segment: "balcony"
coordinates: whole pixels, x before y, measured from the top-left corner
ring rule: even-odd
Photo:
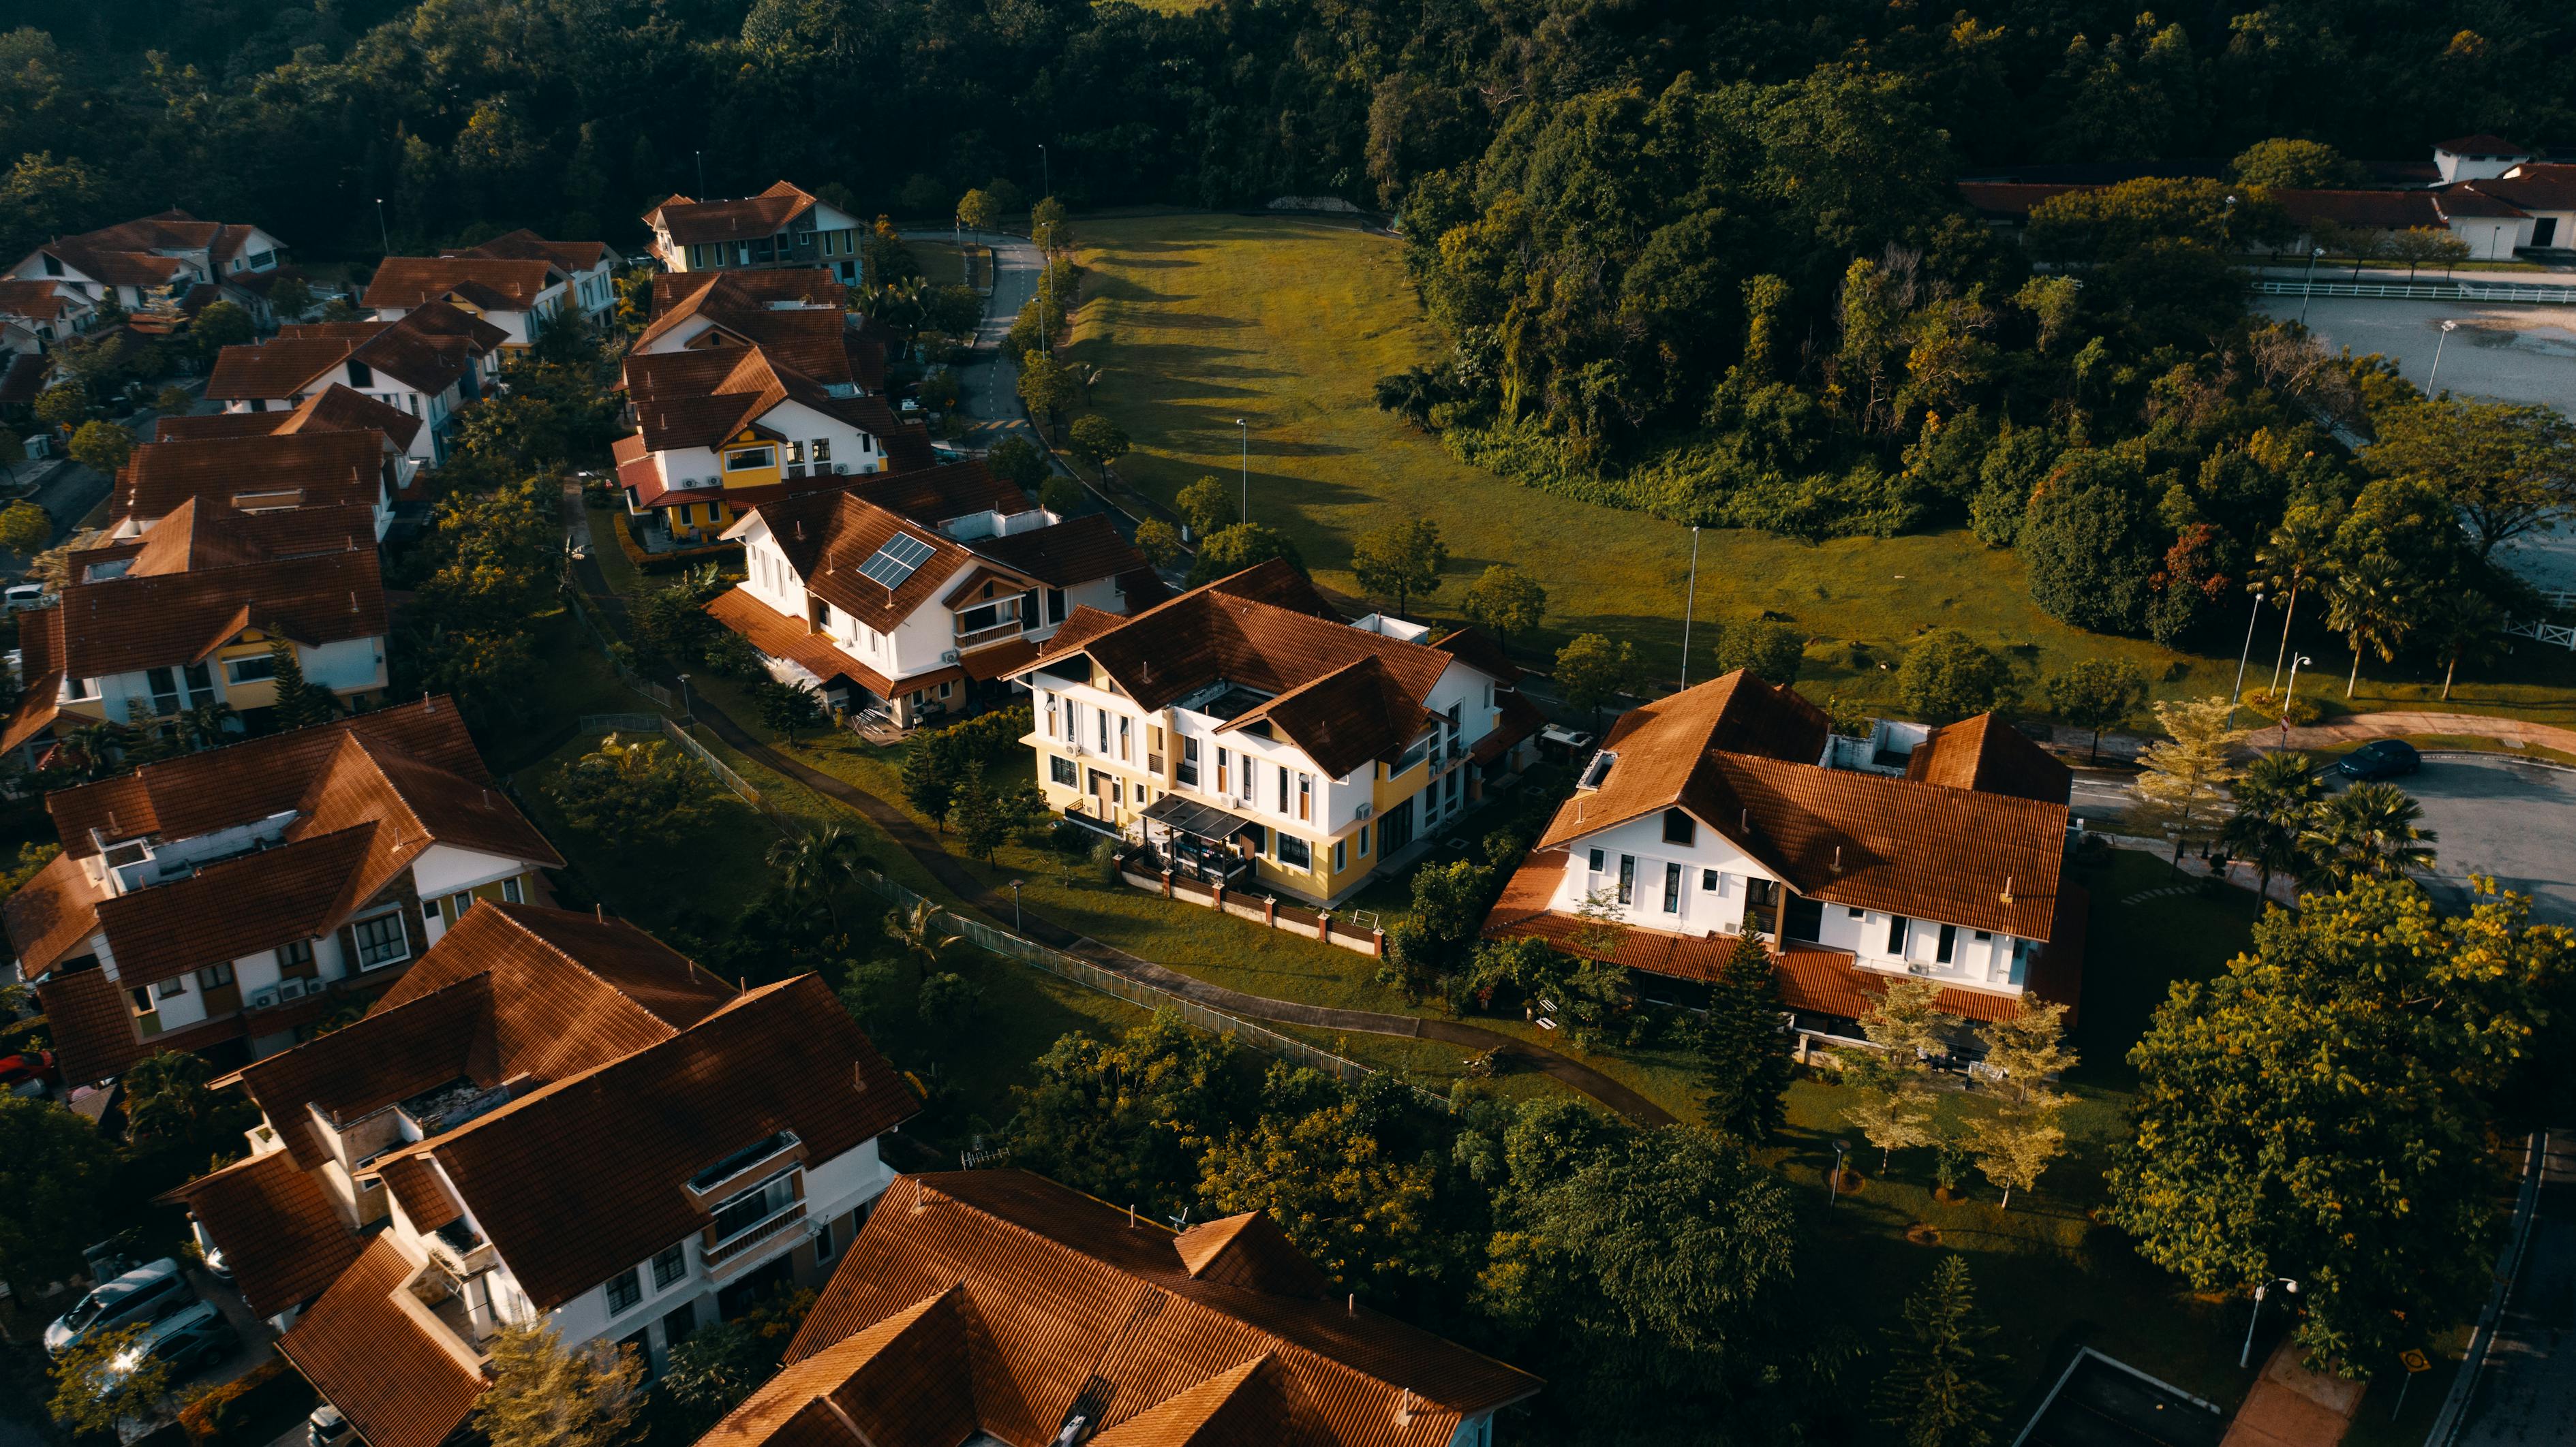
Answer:
[[[1020,623],[1015,619],[971,632],[960,632],[955,639],[955,645],[960,652],[992,643],[1007,641],[1018,637],[1022,631]]]
[[[701,1258],[711,1280],[723,1280],[760,1255],[753,1248],[776,1239],[790,1227],[802,1222],[806,1215],[804,1202],[799,1200],[767,1219],[756,1224],[725,1243],[702,1251]]]

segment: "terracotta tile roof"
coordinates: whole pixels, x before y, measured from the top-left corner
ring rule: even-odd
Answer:
[[[785,1129],[795,1132],[813,1162],[837,1157],[909,1118],[920,1107],[907,1086],[860,1032],[819,976],[809,974],[736,997],[684,1031],[604,1065],[549,1083],[407,1152],[434,1157],[536,1307],[548,1311],[708,1224],[712,1210],[685,1188],[689,1179],[725,1155]]]
[[[1490,763],[1524,740],[1533,736],[1546,726],[1545,715],[1523,694],[1516,690],[1502,693],[1499,701],[1500,719],[1473,747],[1471,757],[1479,764]]]
[[[1095,513],[1066,518],[1053,525],[1011,535],[969,540],[965,545],[976,553],[1055,587],[1067,587],[1117,576],[1149,565],[1143,555],[1122,535],[1107,515]]]
[[[651,312],[657,321],[672,309],[712,289],[719,289],[722,304],[763,307],[776,300],[837,307],[846,304],[848,288],[829,271],[821,268],[790,268],[754,271],[657,273],[652,277]]]
[[[246,1066],[231,1076],[260,1105],[299,1167],[318,1170],[333,1156],[309,1115],[313,1108],[342,1123],[461,1078],[489,1088],[508,1078],[502,1068],[520,1059],[484,1048],[495,1027],[494,980],[483,973],[438,982],[435,988],[381,996],[362,1020]],[[456,956],[448,938],[442,938],[419,963]],[[600,1027],[606,1036],[616,1037],[619,1020]]]
[[[2458,155],[2495,155],[2526,156],[2531,154],[2527,149],[2492,133],[2480,133],[2437,142],[2436,149]]]
[[[111,249],[140,250],[208,250],[224,258],[248,243],[256,228],[200,220],[184,209],[172,208],[161,212],[80,235],[76,240]]]
[[[774,540],[809,592],[881,632],[891,632],[918,609],[934,601],[959,572],[976,564],[976,555],[935,528],[916,523],[869,502],[846,489],[812,493],[757,506],[752,515],[768,526]],[[862,575],[860,570],[872,556],[899,533],[930,549],[919,564],[892,590]]]
[[[1620,930],[1615,948],[1605,953],[1586,946],[1594,928],[1587,920],[1549,909],[1571,857],[1569,850],[1533,850],[1508,882],[1482,927],[1486,938],[1542,938],[1565,953],[1600,958],[1650,973],[1698,981],[1714,979],[1736,947],[1734,937],[1687,935],[1636,927]],[[1792,1009],[1856,1020],[1895,975],[1859,969],[1852,953],[1789,940],[1774,950],[1784,1002]],[[2084,891],[2070,883],[2064,888],[2048,941],[2024,981],[2030,995],[2068,1006],[2070,1023],[2079,1000],[2084,952]],[[1938,998],[1938,1008],[1965,1019],[1989,1022],[2017,1014],[2021,995],[2003,990],[1945,985]]]
[[[291,413],[219,414],[197,419],[164,419],[165,430],[173,422],[231,423],[239,418],[263,425],[255,435],[205,435],[232,429],[179,427],[173,437],[139,446],[117,477],[113,515],[153,520],[171,514],[189,499],[200,498],[234,507],[375,507],[384,491],[385,433],[308,423],[278,436],[281,429],[337,393],[390,414],[391,410],[336,385]],[[418,420],[392,413],[415,426],[394,440],[407,446]],[[371,522],[365,536],[371,545],[374,536]]]
[[[1621,714],[1600,748],[1616,758],[1596,788],[1582,791],[1561,810],[1538,846],[1543,848],[1650,813],[1688,804],[1704,759],[1717,749],[1809,764],[1822,757],[1831,726],[1823,714],[1791,689],[1777,688],[1742,670],[1645,704]]]
[[[430,300],[393,322],[376,321],[288,325],[268,342],[224,347],[217,357],[204,395],[222,401],[284,398],[310,390],[329,371],[347,361],[358,361],[428,395],[442,392],[506,339],[508,333],[442,302]]]
[[[2518,166],[2509,177],[2481,180],[2473,183],[2475,189],[2526,211],[2576,211],[2576,164],[2541,163]]]
[[[59,321],[68,314],[77,298],[70,294],[65,284],[54,280],[0,278],[0,316],[15,316],[41,322]]]
[[[976,1413],[969,1382],[954,1366],[969,1350],[966,1319],[954,1287],[929,1297],[782,1370],[700,1440],[703,1447],[767,1444],[777,1447],[830,1443],[838,1447],[911,1447],[915,1442],[953,1447],[976,1435]]]
[[[396,1299],[416,1272],[390,1236],[380,1234],[277,1344],[278,1350],[342,1413],[370,1447],[437,1447],[464,1423],[482,1389],[483,1377],[454,1356],[435,1327],[418,1319]]]
[[[956,1402],[970,1403],[975,1427],[1011,1443],[1046,1443],[1078,1411],[1099,1427],[1098,1443],[1260,1442],[1300,1447],[1379,1443],[1434,1447],[1450,1442],[1463,1418],[1534,1394],[1538,1379],[1375,1312],[1351,1313],[1341,1301],[1272,1292],[1190,1272],[1169,1230],[1020,1170],[986,1170],[900,1178],[885,1194],[790,1348],[788,1371],[706,1441],[732,1445],[832,1439],[802,1434],[795,1425],[810,1409],[886,1395],[904,1404],[884,1424],[884,1444],[950,1443]],[[1228,1403],[1250,1389],[1251,1422],[1240,1421]],[[900,1364],[872,1379],[869,1367],[900,1351]]]
[[[453,257],[548,261],[569,273],[594,269],[611,258],[610,250],[602,241],[576,242],[548,240],[523,227],[475,246],[445,253]]]
[[[1007,676],[1035,659],[1038,652],[1037,644],[1025,638],[1015,638],[996,644],[982,646],[963,652],[960,665],[969,677],[979,681],[989,681]]]
[[[783,616],[751,594],[746,585],[738,585],[706,605],[706,611],[720,623],[739,634],[764,654],[791,662],[827,683],[837,678],[847,679],[883,699],[897,690],[898,684],[839,649],[826,635],[807,632],[797,620]],[[951,666],[901,679],[899,689],[906,692],[961,680],[969,675],[963,667]]]
[[[74,677],[92,678],[203,661],[248,628],[273,629],[309,646],[344,640],[383,637],[387,632],[386,607],[370,524],[359,549],[195,568],[167,574],[136,571],[122,578],[70,583],[61,592],[63,670]]]
[[[345,360],[361,339],[344,336],[300,336],[283,333],[267,342],[226,346],[217,355],[204,395],[218,401],[282,398],[308,389],[313,380]]]
[[[1218,726],[1219,734],[1268,726],[1304,751],[1329,776],[1342,777],[1375,758],[1397,754],[1427,725],[1430,716],[1421,701],[1429,686],[1411,690],[1379,656],[1363,654],[1326,673],[1296,685]]]
[[[82,238],[61,238],[43,245],[39,250],[57,257],[69,267],[104,285],[159,288],[194,273],[192,267],[178,258],[156,255],[148,250],[95,245]]]
[[[222,1247],[236,1285],[257,1316],[268,1317],[288,1311],[318,1296],[359,1256],[362,1242],[336,1211],[320,1184],[283,1151],[270,1151],[196,1179],[169,1194],[188,1209]]]
[[[1193,1279],[1220,1282],[1268,1294],[1326,1299],[1333,1295],[1331,1281],[1308,1260],[1267,1213],[1255,1211],[1206,1222],[1181,1232],[1173,1243],[1186,1271]]]
[[[243,1021],[232,1016],[139,1039],[123,991],[97,967],[50,976],[37,987],[38,1000],[47,1017],[60,1070],[66,1081],[89,1084],[121,1073],[134,1062],[157,1052],[202,1050],[243,1035]],[[297,1021],[278,1021],[279,1028],[293,1029]]]
[[[368,825],[295,839],[270,849],[208,865],[185,878],[99,899],[94,906],[115,961],[119,983],[128,988],[179,977],[211,962],[238,959],[288,942],[326,936],[364,898],[342,905],[379,844],[376,827]]]
[[[394,1156],[383,1161],[376,1171],[416,1231],[429,1232],[464,1218],[463,1206],[448,1187],[434,1162],[421,1156]]]
[[[788,229],[790,221],[811,209],[817,198],[782,180],[754,197],[701,202],[677,193],[656,205],[641,218],[650,226],[658,219],[674,244],[685,245],[769,237]]]
[[[1482,629],[1470,626],[1453,630],[1434,641],[1432,645],[1457,657],[1496,679],[1501,685],[1512,686],[1523,676],[1523,670],[1512,662],[1501,645]]]
[[[2434,194],[2435,203],[2445,222],[2458,218],[2522,218],[2526,213],[2500,196],[2486,193],[2484,181],[2451,187]]]
[[[2005,794],[2063,806],[2071,796],[2071,769],[1991,713],[1933,730],[1908,758],[1905,778],[1951,788]]]
[[[875,436],[886,449],[890,464],[897,461],[896,433],[917,435],[925,459],[929,449],[925,430],[901,424],[880,397],[831,395],[826,382],[799,370],[764,346],[756,345],[629,355],[622,371],[647,447],[653,451],[716,446],[746,428],[754,427],[771,411],[789,399]]]
[[[9,934],[27,976],[41,974],[87,940],[97,928],[97,891],[89,883],[78,861],[67,852],[48,862],[32,879],[11,894],[4,907]]]
[[[550,259],[508,259],[455,255],[436,257],[385,257],[360,299],[369,308],[413,308],[471,286],[475,293],[467,298],[486,308],[524,311],[533,307],[541,294],[564,279],[563,269]]]

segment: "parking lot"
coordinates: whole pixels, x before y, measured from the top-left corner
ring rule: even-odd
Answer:
[[[2533,896],[2535,920],[2576,925],[2576,772],[2512,759],[2454,756],[2427,757],[2419,774],[2394,781],[2423,804],[2427,825],[2438,833],[2437,888],[2445,888],[2454,902],[2465,897],[2470,874],[2491,874],[2506,888]]]

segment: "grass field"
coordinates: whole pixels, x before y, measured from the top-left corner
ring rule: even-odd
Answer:
[[[1368,529],[1411,515],[1437,520],[1452,554],[1448,584],[1419,611],[1454,614],[1456,596],[1489,562],[1515,562],[1549,591],[1544,648],[1587,630],[1635,641],[1666,679],[1677,674],[1693,547],[1688,529],[1641,514],[1600,508],[1529,490],[1456,461],[1436,440],[1372,406],[1374,378],[1436,357],[1439,348],[1402,267],[1399,242],[1341,221],[1282,217],[1161,215],[1084,220],[1079,228],[1085,285],[1072,356],[1104,371],[1092,397],[1136,442],[1120,473],[1160,502],[1203,474],[1236,480],[1241,442],[1235,419],[1249,421],[1251,519],[1287,530],[1326,585],[1357,593],[1347,562],[1353,541]],[[1892,703],[1894,662],[1920,627],[1953,626],[2001,649],[2035,677],[2087,656],[2122,656],[2140,665],[2162,696],[2204,696],[2231,688],[2237,660],[2177,654],[2148,642],[2083,634],[2049,618],[2028,601],[2017,556],[1984,547],[1964,531],[1807,544],[1760,533],[1712,529],[1701,533],[1693,676],[1707,677],[1709,624],[1774,611],[1812,638],[1802,690]],[[2576,655],[2530,648],[2504,661],[2499,679],[2463,680],[2448,708],[2576,723]],[[2387,666],[2367,663],[2355,709],[2421,705],[2438,696],[2438,679],[2386,681]],[[2302,686],[2342,707],[2342,645],[2322,635],[2301,644],[2333,678]]]

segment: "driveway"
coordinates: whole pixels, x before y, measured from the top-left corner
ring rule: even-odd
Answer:
[[[2447,887],[2454,900],[2465,899],[2469,874],[2492,874],[2503,887],[2532,896],[2534,919],[2576,925],[2576,773],[2507,758],[2427,757],[2418,775],[2393,781],[2422,802],[2427,824],[2438,833],[2436,888]]]
[[[1014,433],[1037,440],[1028,428],[1016,390],[1017,370],[999,350],[1018,314],[1035,291],[1043,271],[1038,250],[1031,242],[999,233],[978,235],[977,242],[991,246],[994,262],[993,288],[973,340],[973,360],[958,368],[961,403],[971,420],[961,442],[980,453]],[[902,232],[906,240],[949,240],[948,231]]]

